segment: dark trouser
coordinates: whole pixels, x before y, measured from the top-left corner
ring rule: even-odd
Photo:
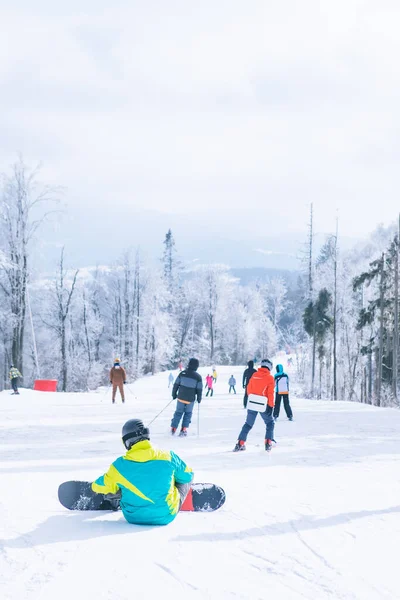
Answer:
[[[177,488],[180,498],[180,507],[181,507],[185,500],[191,488],[191,483],[183,483],[183,484],[175,482],[175,487]]]
[[[256,420],[257,414],[261,414],[260,415],[266,425],[266,430],[265,439],[273,439],[274,433],[274,419],[272,415],[272,407],[268,406],[267,407],[266,411],[259,413],[255,411],[249,410],[247,412],[247,416],[245,424],[243,426],[238,438],[239,440],[246,441],[248,433],[252,428]]]
[[[176,409],[171,422],[171,428],[177,429],[183,416],[182,428],[188,428],[191,422],[192,414],[194,406],[194,401],[188,404],[178,401],[177,402]]]
[[[122,494],[120,488],[115,494],[111,493],[105,495],[105,499],[109,501],[111,506],[112,510],[117,511],[119,508]],[[175,487],[177,488],[180,498],[179,508],[181,507],[187,496],[191,488],[191,483],[185,483],[181,484],[175,482]]]
[[[206,395],[207,396],[209,396],[209,393],[212,397],[213,395],[213,388],[208,388]],[[211,391],[211,395],[210,393]]]
[[[113,404],[115,401],[116,393],[117,389],[119,389],[121,395],[122,401],[123,402],[125,401],[124,394],[124,387],[122,382],[118,383],[113,383],[112,394],[112,400]]]
[[[15,377],[11,379],[12,390],[13,389],[15,393],[18,393],[18,379],[19,378]]]
[[[229,392],[230,394],[232,389],[236,395],[236,393],[235,386],[231,385],[229,388]]]
[[[243,404],[244,408],[246,408],[248,399],[248,395],[246,391],[245,391],[243,400]]]
[[[282,394],[276,393],[275,402],[275,406],[273,415],[275,419],[276,418],[279,417],[280,410],[281,404],[281,400],[283,399],[284,408],[287,416],[288,418],[292,418],[293,416],[292,410],[290,406],[289,399],[289,394]]]

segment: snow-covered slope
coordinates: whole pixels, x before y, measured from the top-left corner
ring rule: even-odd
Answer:
[[[200,407],[200,437],[197,436],[197,407],[188,439],[170,438],[169,425],[174,406],[173,402],[151,426],[153,443],[174,450],[194,468],[196,481],[217,482],[227,491],[227,501],[220,511],[208,514],[182,513],[167,527],[142,527],[127,524],[120,513],[70,513],[58,504],[57,496],[58,483],[72,478],[92,480],[105,471],[114,458],[123,452],[119,429],[127,418],[140,417],[149,422],[170,399],[166,373],[144,378],[129,387],[126,404],[111,405],[109,391],[90,394],[51,394],[22,390],[20,397],[0,393],[0,597],[4,600],[156,599],[183,598],[239,598],[256,600],[329,599],[392,600],[400,598],[400,580],[398,576],[398,541],[400,537],[400,496],[399,411],[353,404],[292,399],[295,422],[288,422],[282,412],[275,431],[276,445],[270,455],[263,450],[264,431],[260,418],[249,436],[247,453],[231,453],[245,416],[240,385],[242,369],[220,368],[214,398],[205,398]],[[228,395],[228,377],[233,371],[238,381],[238,396]]]

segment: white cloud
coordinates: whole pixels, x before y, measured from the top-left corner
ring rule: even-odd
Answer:
[[[393,220],[398,209],[399,113],[400,74],[398,70],[400,5],[396,1],[373,3],[357,0],[327,2],[296,0],[277,2],[261,0],[225,0],[188,3],[183,0],[140,2],[73,1],[60,8],[57,3],[43,0],[33,4],[27,0],[0,9],[3,34],[0,38],[0,71],[1,89],[0,134],[2,139],[1,162],[5,166],[20,149],[28,160],[44,159],[47,177],[68,186],[71,211],[78,211],[81,202],[109,204],[122,210],[132,205],[170,212],[211,212],[224,214],[233,228],[253,227],[243,216],[250,209],[256,212],[256,230],[304,230],[310,201],[314,201],[317,230],[332,230],[338,207],[342,233],[358,235],[374,227],[376,222]]]

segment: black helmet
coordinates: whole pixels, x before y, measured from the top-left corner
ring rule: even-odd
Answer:
[[[188,369],[190,370],[197,371],[197,370],[199,367],[199,360],[196,358],[191,358],[189,361],[188,365]]]
[[[149,429],[145,427],[142,420],[138,419],[129,419],[124,425],[122,429],[122,440],[125,446],[128,450],[135,444],[140,441],[146,440],[150,440],[150,434]]]

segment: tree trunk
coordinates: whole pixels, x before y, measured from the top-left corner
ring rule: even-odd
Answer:
[[[333,315],[333,400],[336,401],[337,399],[337,273],[338,255],[337,257],[338,249],[338,218],[336,221],[336,230],[334,250],[334,292]]]
[[[135,277],[136,299],[136,347],[135,352],[136,372],[136,376],[139,376],[140,345],[140,328],[141,306],[141,301],[140,278],[140,258],[138,252],[136,257],[135,272]]]
[[[62,365],[61,363],[62,371],[62,391],[65,392],[67,391],[67,379],[68,369],[67,365],[66,346],[66,336],[65,323],[65,319],[62,319],[61,326],[61,357]]]
[[[373,389],[372,374],[372,351],[371,349],[368,355],[368,403],[372,405],[372,393]]]
[[[381,262],[380,275],[380,316],[379,339],[379,351],[378,355],[377,376],[377,406],[381,405],[382,378],[383,360],[384,327],[384,254],[382,254]]]
[[[398,315],[399,307],[399,255],[400,233],[400,216],[399,214],[398,231],[395,241],[396,245],[395,262],[395,287],[394,310],[394,321],[393,344],[393,360],[392,383],[392,391],[394,399],[397,400],[398,394],[397,395],[398,385],[398,365],[399,343],[399,313]]]
[[[311,398],[315,397],[314,396],[315,379],[316,361],[316,331],[317,313],[316,300],[313,304],[313,333],[312,356],[312,370],[311,393]]]
[[[313,333],[312,356],[311,392],[311,398],[314,398],[315,377],[316,363],[316,302],[314,298],[313,264],[313,203],[311,203],[310,208],[309,236],[308,266],[309,288],[309,299],[313,304]]]

